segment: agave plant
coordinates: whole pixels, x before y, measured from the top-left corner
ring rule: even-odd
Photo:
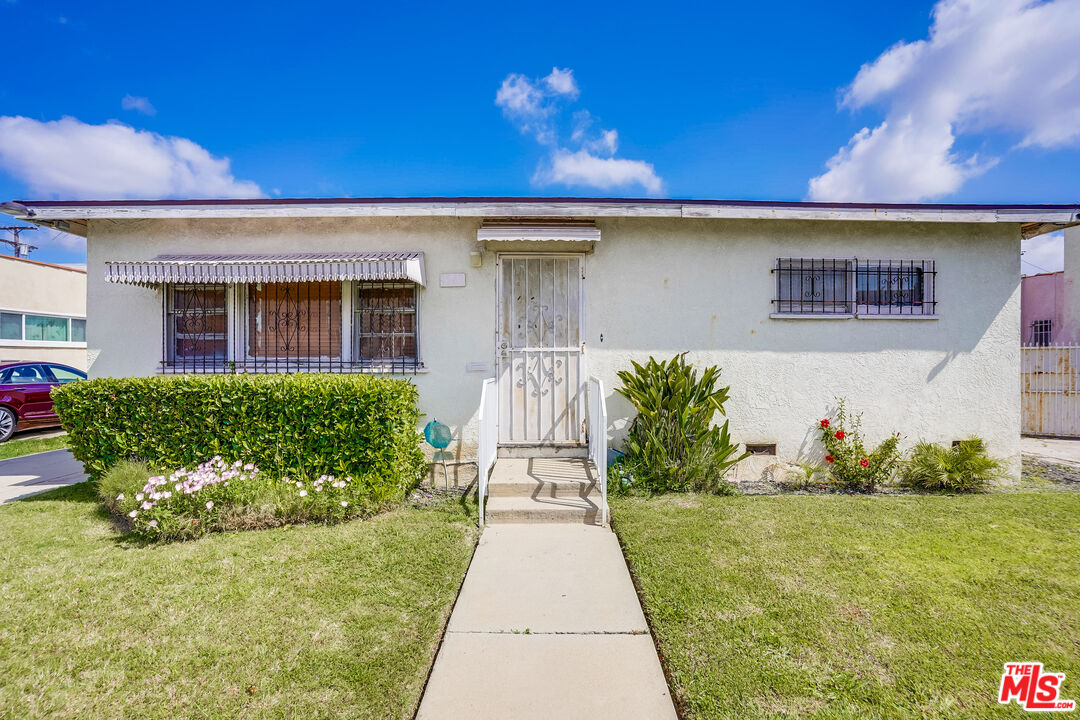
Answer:
[[[901,472],[901,482],[905,487],[934,491],[967,492],[983,489],[994,480],[1002,476],[1004,469],[1004,462],[990,456],[983,440],[977,437],[970,437],[949,448],[931,442],[921,442],[916,445],[909,460],[904,463]]]
[[[727,421],[721,426],[711,425],[716,413],[724,414],[723,404],[729,399],[729,387],[717,388],[721,369],[714,366],[706,368],[699,377],[697,370],[686,363],[684,353],[661,363],[652,358],[644,365],[634,362],[632,371],[624,370],[617,373],[623,385],[616,390],[636,408],[637,414],[631,424],[625,446],[624,464],[634,477],[635,486],[654,492],[698,490],[713,492],[730,492],[732,486],[723,479],[727,471],[750,453],[738,454],[738,445],[732,442]]]

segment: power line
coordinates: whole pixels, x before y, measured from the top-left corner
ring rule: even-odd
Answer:
[[[23,257],[22,251],[25,250],[28,255],[30,251],[38,249],[37,247],[30,244],[20,242],[19,235],[22,231],[32,231],[38,228],[30,226],[6,226],[0,228],[0,230],[6,230],[10,232],[12,236],[11,240],[0,239],[0,242],[10,245],[14,248],[14,257],[18,258]]]

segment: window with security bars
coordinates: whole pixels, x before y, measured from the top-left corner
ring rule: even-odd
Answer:
[[[1032,322],[1032,344],[1036,346],[1049,346],[1052,341],[1052,320],[1037,320]]]
[[[165,337],[165,353],[166,365],[190,372],[200,372],[221,366],[226,359],[228,342],[228,322],[226,312],[226,285],[175,285],[168,288],[165,299],[166,328]]]
[[[417,284],[405,282],[325,282],[258,283],[229,285],[167,285],[163,296],[164,328],[162,372],[169,373],[297,372],[407,372],[419,369]]]
[[[353,323],[355,340],[354,357],[359,363],[373,368],[402,369],[414,369],[420,366],[418,347],[418,310],[416,285],[411,283],[397,283],[363,282],[357,284],[353,307],[354,318]]]
[[[851,315],[863,317],[872,316],[934,316],[936,312],[935,283],[936,273],[934,260],[881,260],[782,258],[777,260],[773,272],[776,276],[776,297],[774,301],[774,312],[779,315]]]

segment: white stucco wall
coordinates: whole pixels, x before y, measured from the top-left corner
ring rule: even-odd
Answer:
[[[82,318],[86,318],[86,300],[87,274],[80,270],[0,255],[0,310],[13,312]],[[0,360],[11,360],[57,362],[81,369],[87,368],[87,352],[85,343],[5,340],[0,337]]]
[[[598,221],[604,237],[586,260],[586,334],[588,371],[601,377],[607,388],[612,437],[618,441],[631,411],[615,392],[617,370],[636,360],[688,351],[695,362],[721,365],[732,396],[727,408],[733,433],[742,442],[777,442],[780,457],[792,458],[816,451],[814,425],[844,396],[852,410],[864,412],[864,429],[872,442],[899,430],[910,444],[919,439],[947,442],[975,433],[987,439],[993,451],[1019,465],[1019,229],[1016,225],[858,222],[615,219]],[[469,267],[479,220],[442,218],[327,218],[323,219],[90,221],[88,248],[91,376],[149,375],[157,371],[161,350],[161,299],[156,290],[104,283],[104,261],[148,259],[162,252],[266,252],[360,250],[424,250],[428,287],[421,292],[421,350],[427,371],[415,376],[424,412],[450,424],[461,443],[458,457],[475,457],[475,417],[483,373],[466,373],[466,362],[494,363],[495,255],[485,252],[482,268]],[[937,263],[938,320],[771,320],[774,279],[770,271],[777,257],[854,257],[878,259],[934,259]],[[466,272],[465,288],[439,288],[439,274]]]

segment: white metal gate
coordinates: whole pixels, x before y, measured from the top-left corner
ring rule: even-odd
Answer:
[[[584,256],[551,253],[540,255],[504,254],[499,256],[498,283],[498,330],[497,345],[499,372],[499,443],[505,445],[582,445],[585,441],[584,416],[585,378],[583,336]]]
[[[1071,437],[1080,437],[1080,346],[1045,346],[1041,347],[1023,347],[1021,351],[1021,382],[1022,432],[1026,434]]]

